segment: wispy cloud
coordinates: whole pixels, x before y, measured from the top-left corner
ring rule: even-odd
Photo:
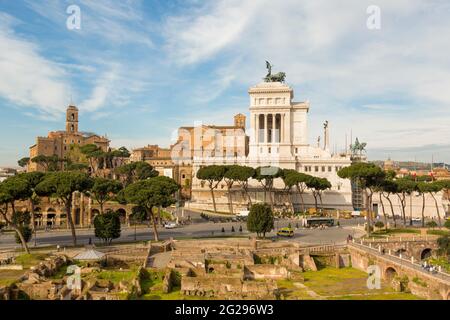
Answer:
[[[28,108],[37,108],[40,112],[49,116],[57,116],[64,107],[69,98],[70,86],[65,79],[65,70],[55,63],[41,55],[38,45],[21,37],[14,32],[12,28],[13,24],[21,23],[14,18],[4,13],[0,13],[0,86],[0,96],[1,96],[18,105]]]

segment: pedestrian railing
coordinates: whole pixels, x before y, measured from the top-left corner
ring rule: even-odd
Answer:
[[[431,241],[436,240],[438,236],[432,235],[428,235],[422,236],[418,235],[416,236],[388,236],[385,238],[378,238],[372,237],[366,238],[365,237],[364,242],[416,242]]]
[[[413,257],[406,256],[400,253],[398,256],[392,254],[391,249],[383,253],[381,246],[374,246],[370,242],[368,246],[361,240],[358,242],[355,240],[348,244],[369,252],[379,257],[401,265],[405,267],[409,267],[428,276],[434,277],[444,281],[450,284],[450,274],[446,272],[447,271],[440,266],[439,265],[437,270],[433,273],[424,269],[417,259]]]

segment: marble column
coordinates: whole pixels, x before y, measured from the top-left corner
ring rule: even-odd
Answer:
[[[255,122],[254,120],[255,126],[255,142],[256,144],[259,143],[259,114],[255,114]]]
[[[281,120],[280,128],[281,126],[281,134],[280,139],[283,144],[285,141],[285,115],[284,112],[281,116],[280,122]]]
[[[264,141],[262,142],[267,143],[268,143],[268,114],[264,114],[264,122],[265,120],[264,129]]]
[[[276,114],[272,114],[272,144],[277,142],[276,139]]]

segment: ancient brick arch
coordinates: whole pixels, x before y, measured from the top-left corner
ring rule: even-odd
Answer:
[[[426,248],[422,250],[420,254],[420,259],[423,260],[424,260],[432,256],[433,249],[431,248]]]
[[[393,267],[391,266],[389,266],[385,268],[384,273],[384,278],[389,281],[392,281],[398,274],[397,270]]]

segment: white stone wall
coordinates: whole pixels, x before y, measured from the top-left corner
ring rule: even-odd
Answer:
[[[422,197],[415,193],[412,197],[406,195],[406,217],[409,218],[412,211],[412,217],[419,218],[422,216]],[[437,211],[434,200],[431,195],[427,194],[425,197],[425,209],[424,214],[426,218],[431,218],[438,219]],[[439,213],[442,219],[448,210],[448,206],[443,199],[443,193],[439,193],[435,195],[438,205]],[[392,202],[394,210],[394,214],[402,216],[401,202],[397,195],[392,195],[388,198],[390,198]],[[382,208],[379,196],[379,193],[374,193],[373,198],[373,204],[378,205],[378,211],[379,215],[382,215]],[[382,201],[384,205],[387,215],[391,217],[391,208],[389,202],[382,196]]]

